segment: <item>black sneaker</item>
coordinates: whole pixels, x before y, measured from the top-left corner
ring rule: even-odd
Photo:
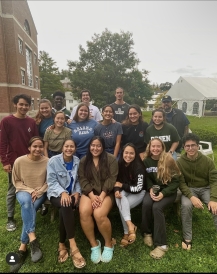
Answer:
[[[8,220],[6,227],[7,231],[12,231],[16,230],[16,224],[15,220]]]
[[[19,261],[14,265],[10,265],[10,273],[14,273],[18,272],[18,271],[24,263],[28,253],[27,249],[26,251],[18,250],[17,254],[19,259]]]
[[[42,203],[41,212],[42,217],[43,216],[47,214],[48,212],[48,207],[47,207],[43,204]]]
[[[35,262],[39,261],[42,257],[42,253],[40,249],[39,244],[36,238],[35,241],[34,239],[31,243],[30,241],[31,257],[32,261]]]

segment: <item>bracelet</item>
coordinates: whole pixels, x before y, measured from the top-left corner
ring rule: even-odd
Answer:
[[[170,150],[169,152],[173,155],[174,152]]]

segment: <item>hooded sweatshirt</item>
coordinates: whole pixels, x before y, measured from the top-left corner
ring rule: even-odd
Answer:
[[[207,187],[210,186],[210,201],[212,201],[217,202],[217,170],[214,163],[212,159],[204,155],[200,152],[198,150],[198,155],[196,159],[193,160],[187,157],[186,153],[182,155],[181,156],[177,161],[177,163],[180,169],[183,176],[179,187],[181,191],[184,195],[190,199],[193,196],[191,192],[190,187],[197,188]]]

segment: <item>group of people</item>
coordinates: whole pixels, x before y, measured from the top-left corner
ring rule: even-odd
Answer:
[[[172,100],[170,96],[164,96],[162,100],[162,107],[153,111],[150,123],[143,121],[142,111],[138,105],[129,105],[123,101],[124,90],[118,86],[115,93],[116,100],[113,104],[104,106],[101,114],[97,107],[90,104],[90,91],[85,89],[81,91],[81,102],[70,115],[63,105],[64,94],[59,91],[53,94],[54,100],[54,107],[48,99],[42,99],[39,104],[39,110],[35,118],[28,117],[27,113],[31,105],[31,98],[26,94],[16,95],[13,99],[16,113],[3,118],[0,125],[0,152],[3,168],[8,174],[8,182],[7,205],[8,214],[7,231],[15,231],[16,223],[14,219],[16,198],[20,204],[23,223],[20,246],[18,252],[19,262],[10,267],[10,272],[17,272],[25,261],[27,254],[27,243],[30,247],[32,261],[37,263],[42,257],[42,252],[35,231],[37,210],[41,208],[47,198],[59,211],[59,234],[58,263],[64,263],[70,255],[75,268],[82,268],[87,264],[76,243],[75,236],[75,208],[79,210],[81,227],[91,246],[91,261],[96,264],[100,262],[110,262],[113,256],[115,240],[112,236],[112,225],[108,215],[115,204],[118,208],[123,227],[123,237],[120,243],[120,247],[126,247],[136,241],[137,226],[131,221],[131,209],[142,203],[142,215],[141,231],[144,237],[144,244],[150,247],[155,246],[150,252],[150,256],[156,259],[161,259],[165,254],[168,248],[164,210],[176,200],[178,188],[181,192],[181,214],[183,234],[182,248],[188,250],[192,248],[192,207],[203,208],[204,201],[213,216],[216,229],[217,229],[217,172],[213,160],[199,152],[199,137],[192,133],[188,133],[188,120],[182,112],[172,107]],[[104,240],[104,248],[94,234],[96,225]],[[177,155],[183,147],[184,152],[177,160]],[[69,242],[69,251],[65,241]],[[160,190],[155,191],[156,184]]]

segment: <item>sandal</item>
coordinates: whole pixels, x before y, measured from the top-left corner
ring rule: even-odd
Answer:
[[[114,248],[115,243],[116,245],[116,240],[112,238],[112,247],[108,247],[104,246],[104,249],[102,254],[101,259],[102,262],[106,262],[106,263],[111,261],[113,256]]]
[[[79,258],[75,257],[75,253],[76,254],[80,252],[78,248],[72,252],[72,251],[70,248],[71,253],[70,253],[73,263],[76,268],[83,268],[86,264],[86,262],[84,258],[82,257]]]
[[[129,243],[128,240],[128,234],[124,234],[124,235],[120,243],[120,247],[127,247]]]
[[[149,246],[149,247],[153,246],[153,243],[152,234],[148,234],[144,233],[144,241],[145,245]]]
[[[96,264],[100,262],[101,260],[101,242],[99,240],[95,240],[98,242],[98,246],[94,247],[91,248],[91,261]]]
[[[59,246],[58,251],[58,262],[61,263],[65,262],[68,258],[68,251],[66,247],[62,247],[60,248]]]
[[[192,241],[188,241],[190,242],[186,241],[183,237],[182,244],[182,249],[189,250],[192,248]]]
[[[136,236],[137,226],[134,226],[134,230],[130,230],[128,233],[129,237],[128,235],[128,244],[131,244],[135,242],[136,238]]]
[[[168,251],[168,248],[165,249],[159,246],[158,245],[155,249],[150,252],[150,256],[155,259],[160,259],[164,256],[166,251]]]

